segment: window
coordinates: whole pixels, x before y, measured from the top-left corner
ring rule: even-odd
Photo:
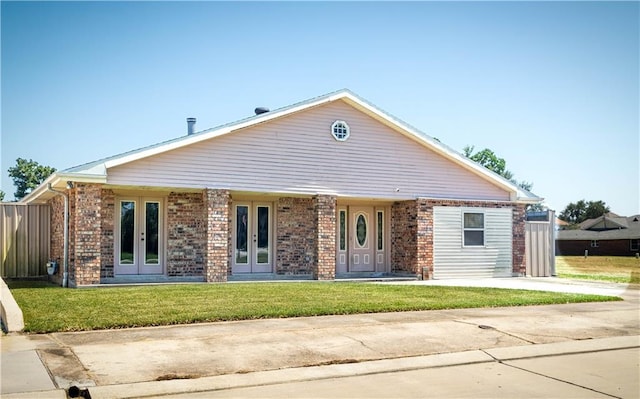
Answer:
[[[355,230],[356,228],[356,235],[357,243],[358,247],[363,248],[368,247],[367,240],[367,223],[368,225],[367,217],[362,213],[357,216]]]
[[[383,224],[384,216],[383,211],[377,211],[377,250],[381,252],[384,248],[384,244],[383,246],[384,240]]]
[[[636,251],[640,250],[640,239],[631,239],[630,242],[630,250],[632,251]]]
[[[591,247],[595,248],[599,246],[598,244],[598,240],[591,240]]]
[[[464,234],[463,238],[464,242],[464,246],[484,246],[484,213],[477,213],[465,212],[463,216],[464,229]]]
[[[332,124],[331,128],[331,132],[334,138],[339,141],[346,141],[349,137],[350,133],[350,129],[346,122],[338,120]]]
[[[346,210],[340,210],[339,213],[339,238],[340,242],[339,245],[340,251],[345,251],[346,249]]]

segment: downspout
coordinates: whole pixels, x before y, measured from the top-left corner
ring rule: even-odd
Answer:
[[[66,192],[60,191],[53,189],[50,182],[48,185],[48,190],[64,197],[64,217],[63,240],[64,249],[63,254],[63,276],[62,287],[68,287],[68,268],[69,242],[68,233],[69,211],[69,197]]]

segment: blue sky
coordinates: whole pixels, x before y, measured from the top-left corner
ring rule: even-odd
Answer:
[[[603,200],[619,215],[640,214],[639,106],[640,3],[636,2],[264,2],[1,2],[1,57],[2,98],[1,185],[10,200],[15,190],[6,170],[20,157],[63,169],[183,135],[186,130],[185,117],[198,117],[197,131],[251,116],[256,105],[277,108],[345,87],[460,152],[465,145],[491,149],[506,160],[516,179],[533,182],[533,191],[558,211],[576,200]]]

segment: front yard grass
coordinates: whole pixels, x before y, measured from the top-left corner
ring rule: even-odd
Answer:
[[[23,312],[26,332],[38,333],[166,325],[219,321],[386,312],[465,308],[515,306],[620,300],[620,298],[604,296],[486,288],[392,285],[338,282],[241,283],[223,284],[197,284],[91,288],[85,289],[66,289],[44,282],[7,281],[10,289]]]
[[[632,284],[640,284],[640,259],[633,257],[591,256],[586,258],[583,256],[556,256],[556,272],[558,277],[565,278],[592,280]]]

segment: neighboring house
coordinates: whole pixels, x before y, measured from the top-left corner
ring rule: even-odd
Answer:
[[[558,231],[556,241],[556,255],[584,255],[586,250],[591,255],[628,256],[634,256],[640,252],[640,214],[628,217],[622,217],[612,213],[607,213],[600,217],[587,220],[579,224],[579,228],[572,230],[567,229]]]
[[[215,282],[241,278],[268,278],[288,276],[328,280],[343,276],[408,275],[420,278],[429,273],[435,278],[525,275],[525,206],[542,200],[346,90],[342,90],[273,111],[258,108],[254,116],[212,129],[193,132],[194,119],[188,118],[188,134],[179,138],[55,173],[22,201],[28,203],[48,203],[52,206],[51,257],[63,263],[64,235],[64,198],[59,192],[69,195],[69,286],[78,286],[123,281],[176,281],[187,279]],[[54,278],[62,279],[60,270]]]
[[[563,230],[567,228],[570,224],[567,222],[563,220],[556,217],[555,218],[555,230]]]

